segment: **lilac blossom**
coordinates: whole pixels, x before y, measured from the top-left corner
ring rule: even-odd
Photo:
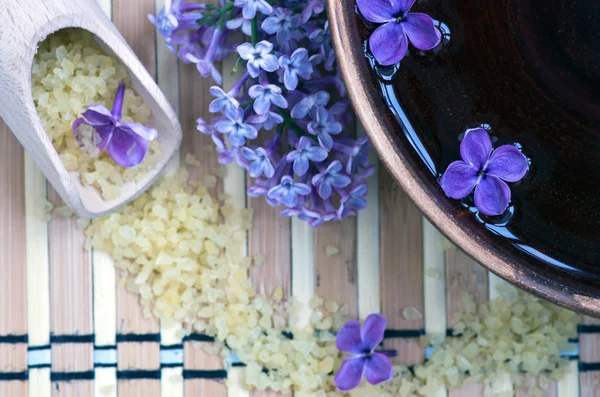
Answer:
[[[234,5],[237,7],[242,8],[242,14],[245,19],[252,19],[256,17],[257,12],[267,15],[271,14],[273,10],[272,6],[265,0],[235,0]]]
[[[261,115],[268,112],[272,104],[277,107],[282,108],[287,108],[288,106],[287,100],[283,97],[281,88],[273,84],[269,84],[265,86],[261,85],[255,85],[251,87],[248,92],[250,97],[254,99],[253,107],[257,114]]]
[[[308,51],[304,48],[299,48],[292,53],[291,56],[284,55],[280,57],[279,64],[284,71],[284,81],[285,87],[289,90],[295,90],[298,84],[299,78],[308,79],[313,72],[313,66],[308,56]]]
[[[102,105],[91,105],[82,113],[82,117],[75,120],[72,125],[72,130],[75,138],[81,149],[93,157],[97,157],[102,151],[106,150],[110,157],[119,165],[123,167],[133,167],[139,165],[147,154],[149,142],[157,138],[157,131],[140,124],[132,123],[121,123],[122,111],[125,89],[125,83],[120,83],[113,105],[112,112]]]
[[[377,314],[370,314],[361,328],[360,321],[352,320],[346,323],[338,332],[336,339],[336,346],[340,351],[351,354],[352,357],[345,359],[334,378],[335,383],[339,390],[345,392],[357,388],[365,377],[370,384],[377,385],[391,380],[393,376],[392,365],[387,352],[374,351],[383,340],[387,322],[384,316]]]
[[[298,195],[303,196],[307,195],[311,192],[311,188],[307,184],[295,182],[293,178],[286,174],[282,179],[280,184],[270,189],[267,194],[269,198],[276,199],[280,199],[283,204],[288,207],[296,207],[298,200]]]
[[[253,78],[258,77],[261,68],[262,69],[268,72],[273,72],[279,68],[277,57],[271,53],[273,49],[273,44],[267,41],[261,41],[254,46],[249,43],[244,43],[238,46],[237,50],[241,58],[247,61],[247,67],[248,71]]]
[[[312,184],[318,187],[318,192],[322,199],[328,199],[331,195],[334,188],[343,188],[347,186],[351,183],[351,178],[348,176],[341,173],[340,172],[343,168],[341,163],[337,160],[335,160],[323,171],[312,178]]]
[[[313,107],[310,113],[312,120],[308,125],[308,132],[314,135],[316,135],[322,147],[328,150],[331,150],[334,142],[332,135],[337,135],[342,131],[342,127],[341,123],[331,120],[328,112],[324,107],[320,106],[321,107]]]
[[[248,196],[261,197],[272,207],[281,207],[281,216],[295,216],[315,226],[351,216],[366,206],[366,179],[373,171],[374,165],[369,163],[367,139],[354,137],[354,119],[337,66],[325,9],[325,0],[222,0],[209,6],[178,0],[167,4],[157,15],[150,17],[169,47],[185,63],[194,63],[200,74],[217,82],[210,90],[213,99],[208,108],[213,118],[198,119],[198,132],[211,137],[220,162],[224,164],[235,162],[246,170],[252,181],[248,188]],[[237,61],[233,71],[222,71],[233,76],[232,85],[223,86],[218,62],[228,57]]]
[[[441,32],[436,28],[433,19],[426,14],[409,12],[416,0],[357,0],[357,4],[361,14],[368,21],[382,25],[376,28],[369,38],[369,47],[375,58],[381,65],[392,65],[400,61],[406,55],[409,40],[417,48],[421,50],[430,50],[438,45],[441,41]]]
[[[297,28],[300,24],[300,16],[295,14],[290,10],[286,8],[276,8],[272,14],[264,20],[261,26],[264,31],[270,34],[275,34],[279,44],[283,45],[288,41],[292,39],[293,30]]]
[[[215,126],[216,130],[221,133],[228,136],[231,143],[234,147],[239,147],[245,144],[246,139],[254,139],[257,137],[258,133],[255,127],[244,122],[244,113],[242,109],[237,109],[236,114],[228,116],[228,117],[217,122]]]
[[[481,213],[490,216],[500,215],[506,211],[511,195],[510,187],[505,182],[517,182],[524,177],[528,169],[528,162],[525,156],[513,145],[503,145],[494,150],[488,132],[482,128],[474,128],[466,131],[460,146],[462,161],[456,161],[450,164],[440,180],[442,188],[449,197],[456,199],[466,198],[474,190],[474,203]]]
[[[310,161],[317,163],[324,161],[327,158],[328,154],[327,150],[315,145],[314,141],[306,137],[302,137],[296,146],[296,150],[290,151],[286,157],[289,162],[293,162],[293,171],[299,176],[303,176],[307,173]]]

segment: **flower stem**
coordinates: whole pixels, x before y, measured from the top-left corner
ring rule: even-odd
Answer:
[[[258,28],[258,16],[257,16],[251,20],[251,25],[252,43],[255,47],[258,42],[259,40],[258,33],[259,35]]]
[[[122,117],[122,110],[124,98],[125,89],[126,87],[125,83],[120,83],[116,94],[111,113],[116,120],[120,122]]]

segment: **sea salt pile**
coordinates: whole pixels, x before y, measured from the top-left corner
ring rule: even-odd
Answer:
[[[40,120],[67,170],[79,172],[82,184],[96,187],[100,192],[102,197],[107,200],[118,198],[124,183],[140,179],[162,158],[158,141],[150,142],[149,152],[144,160],[139,166],[132,168],[121,168],[104,152],[97,158],[92,158],[81,150],[74,137],[71,128],[72,124],[90,104],[100,104],[111,108],[119,84],[124,82],[130,87],[130,81],[127,70],[116,58],[106,55],[98,46],[90,33],[76,29],[66,29],[53,34],[41,43],[33,63],[32,74],[32,93]],[[125,92],[123,111],[123,122],[147,123],[151,113],[149,106],[145,104],[140,96],[129,89]]]

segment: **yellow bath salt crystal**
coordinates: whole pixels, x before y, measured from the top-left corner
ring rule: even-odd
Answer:
[[[339,248],[336,247],[331,245],[327,245],[325,249],[327,258],[328,257],[331,257],[337,255],[339,252]]]
[[[90,33],[76,29],[66,29],[58,32],[50,36],[40,44],[32,66],[32,91],[37,112],[43,126],[67,171],[79,172],[82,184],[96,187],[105,200],[117,199],[121,194],[121,188],[128,181],[140,181],[158,162],[162,157],[158,140],[150,141],[148,153],[141,164],[132,168],[123,168],[114,163],[107,153],[91,148],[91,155],[84,153],[75,139],[71,127],[73,123],[89,105],[99,104],[111,109],[118,85],[123,82],[129,87],[131,84],[127,69],[115,59],[103,53],[94,40]],[[147,125],[152,109],[136,94],[128,88],[125,94],[123,110],[123,122],[134,122]],[[88,130],[88,135],[94,133]]]

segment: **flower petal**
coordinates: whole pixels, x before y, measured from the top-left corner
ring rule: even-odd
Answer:
[[[344,324],[338,332],[336,339],[336,345],[337,349],[343,352],[354,354],[360,354],[364,353],[362,346],[361,326],[359,321],[355,320],[351,320]]]
[[[363,349],[371,351],[382,342],[387,324],[387,320],[384,316],[377,314],[370,314],[366,319],[361,330],[361,335],[362,345]]]
[[[107,147],[107,151],[111,158],[119,165],[123,167],[133,167],[140,164],[143,160],[148,150],[148,141],[139,135],[130,133],[129,130],[118,128],[115,129],[111,139]]]
[[[511,195],[510,189],[506,183],[497,177],[489,175],[483,178],[482,178],[475,189],[474,200],[476,207],[485,215],[492,216],[503,214],[507,208]]]
[[[271,104],[271,102],[267,99],[266,95],[261,95],[255,99],[253,106],[253,108],[257,114],[265,114],[269,111]]]
[[[157,132],[156,130],[137,123],[125,123],[118,127],[118,128],[127,130],[132,133],[136,134],[148,141],[152,141],[157,138]]]
[[[401,23],[412,44],[417,48],[421,50],[429,50],[437,46],[441,41],[441,32],[436,28],[433,19],[426,14],[418,13],[409,13],[405,18],[403,22]]]
[[[508,182],[516,182],[523,178],[527,171],[528,167],[528,163],[526,158],[514,145],[504,145],[497,148],[491,155],[486,171],[488,175],[496,176]]]
[[[337,387],[340,391],[348,391],[356,388],[361,384],[366,364],[366,359],[363,357],[352,357],[354,358],[349,358],[343,361],[341,367],[335,375],[334,379]]]
[[[377,385],[381,383],[389,381],[393,376],[392,364],[388,357],[380,353],[375,352],[368,358],[365,367],[365,376],[368,382],[373,385]]]
[[[477,183],[479,177],[477,169],[462,161],[455,161],[449,165],[446,171],[442,176],[440,183],[442,188],[447,195],[454,199],[462,199],[470,194]]]
[[[376,23],[383,23],[395,18],[395,14],[399,11],[399,3],[405,3],[405,1],[383,0],[357,0],[357,5],[362,16],[369,21]],[[410,0],[413,2],[416,0]]]
[[[299,176],[304,176],[308,170],[309,166],[309,162],[305,155],[298,155],[296,159],[294,160],[293,167],[294,172]]]
[[[395,22],[389,22],[375,29],[369,39],[369,43],[370,49],[376,59],[380,64],[385,66],[392,65],[400,61],[406,54],[408,47],[408,41],[402,25]]]
[[[100,125],[114,124],[115,122],[114,118],[109,110],[105,106],[101,105],[90,105],[87,110],[82,113],[83,118],[85,119],[87,124],[95,126]]]
[[[476,168],[477,171],[482,170],[488,160],[493,148],[487,131],[481,128],[477,128],[473,129],[468,129],[465,133],[463,140],[460,145],[460,151],[462,159]]]

